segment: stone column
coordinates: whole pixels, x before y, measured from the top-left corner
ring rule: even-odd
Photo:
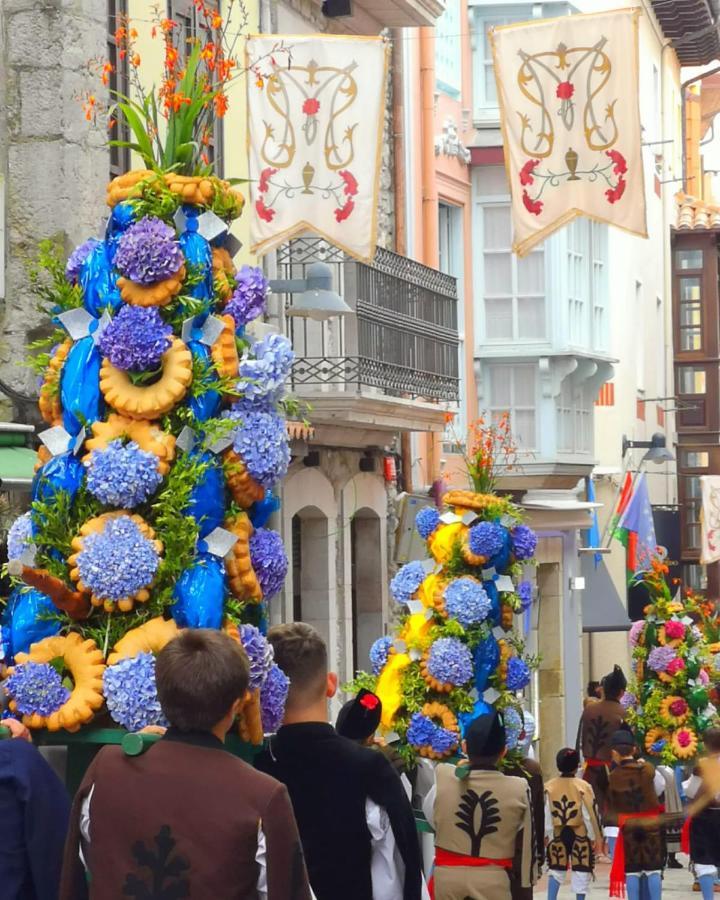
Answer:
[[[563,540],[560,536],[540,538],[536,555],[538,560],[537,581],[540,601],[538,628],[538,651],[541,657],[539,672],[540,722],[540,761],[545,777],[550,777],[554,770],[554,759],[566,729],[565,716],[565,693],[563,655],[563,629],[562,624],[563,602]]]

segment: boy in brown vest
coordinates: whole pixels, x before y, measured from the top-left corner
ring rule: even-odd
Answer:
[[[250,664],[237,642],[218,630],[187,630],[168,644],[157,657],[156,676],[159,700],[170,726],[166,734],[142,755],[129,757],[117,746],[104,746],[89,768],[73,803],[60,895],[61,900],[116,900],[120,897],[191,897],[200,900],[245,900],[311,900],[300,840],[286,788],[225,751],[222,745],[247,692]]]
[[[434,900],[507,900],[511,895],[511,874],[517,843],[521,843],[520,879],[522,887],[529,887],[535,880],[533,823],[529,787],[525,779],[503,775],[497,768],[497,763],[505,754],[505,727],[499,714],[495,711],[474,720],[467,730],[463,748],[469,759],[468,763],[457,766],[442,764],[436,768],[436,785],[428,794],[423,807],[428,820],[435,830],[436,856],[434,874]]]

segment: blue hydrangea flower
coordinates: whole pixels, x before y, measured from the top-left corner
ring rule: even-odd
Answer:
[[[290,374],[295,358],[291,342],[281,334],[270,334],[261,340],[254,343],[250,352],[244,356],[239,365],[239,374],[242,380],[238,384],[238,391],[243,393],[246,399],[273,403],[281,398],[285,391],[285,384]]]
[[[248,658],[250,665],[250,673],[249,690],[260,690],[274,664],[274,654],[273,647],[255,626],[248,624],[241,624],[238,628],[239,636]]]
[[[511,751],[518,746],[520,735],[523,730],[523,721],[521,715],[514,707],[508,707],[502,711],[506,732],[506,748]]]
[[[485,621],[491,610],[491,602],[486,591],[480,583],[471,577],[461,577],[451,581],[444,590],[445,607],[450,617],[454,618],[465,628]]]
[[[436,507],[429,506],[421,509],[417,514],[415,520],[415,528],[422,539],[427,540],[438,527],[440,520],[440,514]]]
[[[155,656],[151,653],[143,652],[132,658],[124,659],[106,669],[103,675],[103,690],[109,713],[114,721],[129,731],[137,731],[150,725],[159,725],[167,727],[168,723],[162,711],[158,698],[155,671]]]
[[[22,715],[30,715],[37,714],[46,718],[58,710],[70,698],[70,692],[62,683],[62,679],[56,670],[48,663],[27,662],[16,667],[14,672],[4,683],[4,688],[9,698],[15,702],[18,712]]]
[[[115,601],[134,596],[137,592],[151,584],[155,576],[159,563],[158,555],[151,541],[144,537],[136,523],[126,515],[107,521],[103,532],[88,535],[83,540],[83,550],[78,554],[77,563],[82,582],[98,598]]]
[[[19,559],[28,546],[33,540],[31,514],[29,511],[15,519],[8,532],[7,539],[7,552],[9,561]]]
[[[261,689],[260,697],[261,705],[261,716],[264,733],[273,733],[277,731],[283,720],[286,701],[290,683],[287,677],[277,664],[273,664]]]
[[[157,308],[123,305],[118,313],[111,321],[101,334],[99,341],[100,352],[116,367],[125,371],[141,372],[158,368],[163,355],[171,345],[172,328],[163,322]]]
[[[633,709],[637,707],[638,703],[638,699],[635,694],[626,690],[621,697],[620,700],[621,705],[626,709]]]
[[[162,481],[162,476],[158,470],[158,459],[153,453],[141,450],[136,442],[131,441],[124,445],[120,438],[110,442],[106,448],[93,450],[87,466],[87,488],[103,504],[117,508],[131,509],[145,501],[154,494]]]
[[[410,601],[426,577],[426,573],[422,562],[418,561],[411,561],[400,568],[390,583],[390,591],[395,601],[402,604]]]
[[[261,268],[244,265],[235,277],[235,289],[231,298],[224,308],[223,312],[232,316],[235,322],[236,327],[241,327],[263,314],[269,290],[269,283],[265,277]]]
[[[522,581],[518,586],[517,593],[520,600],[522,612],[529,609],[533,601],[533,591],[532,584],[527,581]]]
[[[236,409],[226,415],[239,420],[239,424],[234,434],[233,449],[242,459],[250,475],[263,487],[271,488],[286,475],[290,460],[290,451],[285,420],[277,414],[270,412],[249,412],[241,417]]]
[[[429,746],[437,753],[444,754],[452,750],[458,745],[459,739],[457,734],[440,726],[419,711],[412,715],[406,734],[406,739],[409,744],[417,748]]]
[[[375,640],[370,649],[369,653],[369,657],[372,667],[373,674],[378,675],[385,665],[387,661],[390,649],[393,645],[393,640],[388,636],[384,636]]]
[[[118,240],[114,263],[122,275],[139,284],[148,285],[156,283],[176,274],[183,264],[184,258],[174,229],[156,217],[146,216],[129,226]]]
[[[531,676],[530,670],[526,663],[520,657],[510,657],[507,664],[507,673],[506,682],[508,690],[513,692],[521,690],[529,684]]]
[[[471,552],[476,555],[490,558],[494,556],[502,550],[504,544],[505,530],[501,525],[491,522],[480,522],[470,528],[468,535],[468,545]]]
[[[457,687],[468,683],[473,675],[473,660],[470,651],[466,645],[456,638],[440,638],[431,645],[428,656],[427,667],[429,674],[438,681],[444,684],[448,683]]]
[[[288,568],[288,561],[281,536],[277,532],[264,528],[257,528],[249,539],[250,558],[263,595],[263,599],[268,600],[277,594],[283,587]]]
[[[533,558],[537,545],[537,536],[532,529],[524,525],[516,525],[511,532],[512,549],[515,557],[518,561],[523,561]]]
[[[94,238],[90,238],[75,248],[68,259],[65,271],[65,275],[68,281],[73,284],[77,283],[82,265],[93,250],[101,242]]]

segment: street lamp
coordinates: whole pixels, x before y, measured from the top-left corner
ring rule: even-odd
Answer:
[[[348,306],[340,295],[332,289],[332,272],[329,265],[321,262],[316,262],[309,265],[305,279],[271,280],[269,284],[271,292],[278,293],[300,294],[297,300],[286,309],[286,315],[313,319],[319,321],[352,314],[353,310]]]
[[[648,449],[641,461],[641,464],[652,462],[659,465],[665,462],[671,462],[675,460],[674,456],[666,447],[666,437],[660,433],[654,433],[650,441],[631,441],[624,434],[622,441],[622,456],[623,460],[629,449]]]

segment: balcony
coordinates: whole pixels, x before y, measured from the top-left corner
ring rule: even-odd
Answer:
[[[298,355],[291,378],[291,389],[299,397],[312,405],[311,419],[321,435],[323,424],[369,429],[373,431],[442,431],[444,427],[444,404],[458,400],[459,372],[457,318],[457,291],[455,279],[390,251],[379,249],[372,264],[362,264],[346,256],[342,251],[319,238],[298,238],[277,250],[278,278],[304,278],[308,264],[321,260],[333,269],[335,287],[355,314],[323,323],[287,316],[286,329]]]

